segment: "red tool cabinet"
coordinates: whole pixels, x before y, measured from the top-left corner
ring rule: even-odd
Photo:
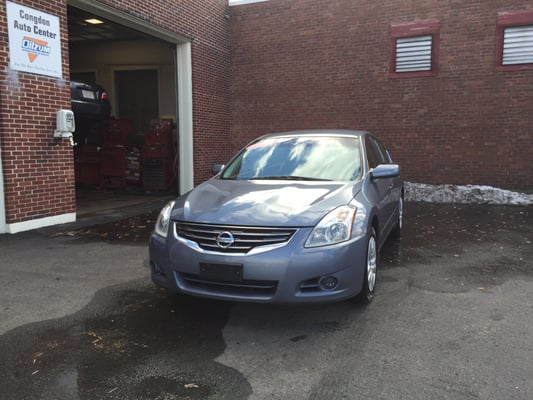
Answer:
[[[168,191],[175,182],[176,177],[175,170],[175,145],[173,124],[168,122],[161,124],[155,124],[152,129],[145,133],[145,140],[142,153],[143,188],[146,190],[157,191]]]
[[[107,188],[121,188],[125,187],[126,181],[126,159],[128,152],[128,141],[133,129],[133,123],[129,120],[112,120],[109,127],[105,132],[101,154],[101,164],[100,169],[101,179],[100,186]]]

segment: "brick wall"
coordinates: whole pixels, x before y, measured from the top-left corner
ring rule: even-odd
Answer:
[[[75,193],[74,170],[72,149],[68,141],[53,141],[52,134],[55,128],[57,109],[70,108],[70,90],[65,81],[49,77],[9,70],[8,39],[6,13],[6,2],[1,2],[0,7],[0,138],[3,167],[6,214],[7,224],[75,212]],[[195,152],[195,178],[197,183],[211,176],[211,166],[227,159],[232,151],[227,144],[229,128],[229,21],[225,16],[227,12],[227,0],[186,1],[170,0],[155,2],[123,1],[104,1],[107,5],[135,16],[155,25],[189,38],[192,42],[193,72],[193,121]],[[44,11],[60,18],[62,46],[63,77],[69,77],[66,2],[62,0],[17,0],[18,4]]]
[[[231,91],[232,107],[232,145],[235,149],[259,134],[301,128],[354,128],[372,131],[387,144],[395,160],[401,164],[404,177],[413,182],[467,184],[487,184],[506,188],[533,189],[533,70],[503,72],[495,70],[496,19],[498,12],[533,8],[530,0],[475,0],[469,1],[407,0],[386,2],[357,0],[273,0],[266,2],[231,7],[232,75]],[[440,51],[439,72],[436,77],[390,78],[389,73],[391,25],[432,19],[440,20]]]
[[[9,70],[8,38],[6,14],[6,2],[1,2],[0,8],[0,139],[2,154],[6,215],[6,223],[11,223],[75,212],[74,174],[72,148],[67,141],[56,141],[51,137],[56,125],[56,112],[60,109],[70,108],[70,91],[64,81],[55,78]],[[66,9],[64,1],[35,1],[17,2],[23,5],[41,10],[59,17],[61,26],[61,36],[66,38]],[[68,76],[68,44],[63,40],[61,46],[64,76]]]

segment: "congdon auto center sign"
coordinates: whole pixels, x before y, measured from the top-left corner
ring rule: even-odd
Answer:
[[[58,17],[27,7],[7,1],[6,3],[7,9],[10,61],[10,69],[61,78],[62,74],[61,44],[60,37],[60,26]]]

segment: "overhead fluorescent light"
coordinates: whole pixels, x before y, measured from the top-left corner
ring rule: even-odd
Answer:
[[[103,21],[96,18],[91,18],[89,19],[85,19],[84,21],[90,24],[91,24],[95,25],[104,23]]]

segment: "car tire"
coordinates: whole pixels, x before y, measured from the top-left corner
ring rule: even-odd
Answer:
[[[397,221],[394,227],[391,232],[393,237],[399,238],[401,235],[402,230],[403,226],[404,208],[404,202],[403,195],[399,197],[398,206],[398,216]]]
[[[367,244],[366,258],[363,279],[363,286],[361,291],[357,297],[358,302],[365,305],[370,303],[373,300],[375,289],[377,273],[377,267],[379,259],[379,252],[375,230],[372,226],[370,229],[370,233]]]

